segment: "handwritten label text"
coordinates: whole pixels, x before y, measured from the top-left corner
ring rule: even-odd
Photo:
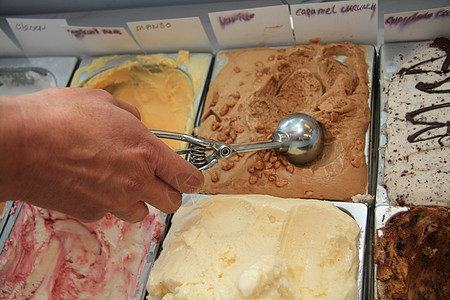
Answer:
[[[385,22],[386,25],[393,26],[404,27],[408,25],[416,23],[423,20],[428,20],[440,18],[445,18],[450,17],[450,9],[443,9],[436,12],[422,12],[424,13],[415,12],[411,15],[407,16],[391,16],[386,19]]]
[[[336,8],[336,4],[328,7],[318,8],[298,8],[295,13],[296,16],[306,16],[309,18],[313,16],[320,15],[332,15],[340,13],[341,14],[353,13],[356,12],[369,10],[372,11],[372,17],[376,10],[376,3],[369,3],[365,4],[358,4],[348,5],[344,6],[339,9]]]
[[[32,25],[21,23],[17,23],[15,26],[15,27],[18,31],[27,32],[41,32],[46,30],[46,25]]]
[[[219,22],[222,29],[223,29],[229,25],[234,24],[234,23],[239,21],[242,22],[247,22],[251,20],[255,17],[255,14],[253,13],[243,12],[245,13],[238,13],[233,15],[229,17],[223,17],[219,16]]]
[[[155,30],[162,29],[168,29],[172,27],[172,24],[169,22],[163,23],[165,22],[160,22],[158,23],[154,23],[143,25],[139,25],[135,26],[136,32],[143,31]]]
[[[67,29],[67,33],[68,32],[78,39],[82,39],[86,36],[101,35],[122,35],[122,32],[118,29],[100,28],[102,29],[94,28],[91,28],[87,29]]]

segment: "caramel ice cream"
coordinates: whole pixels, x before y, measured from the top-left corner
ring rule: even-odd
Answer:
[[[162,253],[155,263],[150,275],[147,287],[150,299],[346,299],[359,299],[357,278],[359,261],[358,254],[358,240],[360,229],[355,220],[330,202],[317,200],[288,199],[259,195],[216,195],[206,197],[183,205],[174,215],[171,227],[164,241]]]
[[[379,229],[374,254],[374,260],[377,267],[377,279],[378,299],[450,299],[450,249],[448,245],[450,240],[449,208],[416,206],[403,212],[398,212],[388,219],[385,226]]]
[[[118,58],[117,56],[101,58],[93,62],[93,64],[82,68],[78,70],[76,76],[88,74],[89,79],[80,84],[85,88],[104,89],[117,98],[135,106],[140,112],[142,122],[150,129],[191,133],[193,126],[193,122],[198,104],[197,99],[203,88],[204,81],[209,67],[209,55],[191,54],[186,51],[180,51],[176,57],[170,57],[161,54],[149,56],[138,56],[136,60],[129,60],[101,72],[95,73],[95,71],[106,66],[112,61]],[[164,140],[173,149],[180,149],[180,141]],[[90,74],[94,74],[91,78]]]
[[[298,197],[349,201],[354,195],[367,193],[368,169],[365,155],[366,139],[370,117],[369,101],[370,95],[368,72],[368,65],[366,61],[365,48],[351,43],[342,44],[318,44],[304,45],[283,49],[262,48],[246,49],[221,53],[216,60],[223,62],[209,89],[199,130],[199,136],[228,143],[236,143],[270,139],[272,134],[282,119],[290,114],[301,112],[312,116],[322,123],[325,129],[325,140],[324,149],[320,156],[310,163],[300,166],[295,166],[272,150],[241,154],[223,160],[205,173],[205,184],[203,192],[207,194],[229,193],[246,193],[266,194],[282,197]],[[344,63],[338,60],[346,56]]]
[[[64,214],[40,208],[24,203],[2,252],[0,256],[0,299],[138,299],[142,289],[139,285],[150,243],[154,239],[158,240],[164,229],[164,225],[159,216],[159,211],[150,207],[149,215],[141,223],[129,224],[109,214],[98,221],[90,223],[83,223]]]

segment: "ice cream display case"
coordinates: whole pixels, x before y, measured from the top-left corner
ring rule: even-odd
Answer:
[[[0,281],[8,283],[0,289],[0,297],[21,297],[21,292],[47,296],[52,289],[69,298],[90,298],[159,299],[160,295],[182,292],[192,295],[205,291],[237,298],[236,291],[249,298],[298,298],[289,274],[314,265],[314,274],[326,273],[323,284],[306,275],[312,286],[300,288],[305,296],[320,290],[326,294],[345,290],[349,299],[385,299],[406,291],[399,279],[404,274],[408,284],[417,286],[405,293],[448,298],[448,224],[449,190],[448,163],[448,43],[422,31],[445,32],[450,8],[432,9],[446,1],[289,1],[212,1],[158,5],[86,12],[78,10],[34,17],[8,15],[0,26],[21,47],[20,54],[30,58],[0,58],[0,91],[0,96],[31,92],[50,87],[66,86],[103,89],[138,108],[147,128],[192,134],[229,144],[270,139],[271,134],[284,116],[302,110],[321,121],[326,133],[324,150],[317,159],[302,166],[295,166],[274,150],[266,150],[237,154],[220,161],[205,172],[205,186],[199,194],[183,195],[183,206],[178,213],[166,215],[152,209],[149,220],[141,224],[129,226],[109,215],[96,224],[84,224],[67,216],[8,200],[0,218],[0,270]],[[305,265],[285,262],[290,259],[269,252],[279,241],[283,251],[296,252],[306,244],[317,252],[305,254]],[[258,244],[260,249],[247,250],[248,264],[239,263],[241,273],[237,276],[221,272],[240,259],[236,249]],[[282,210],[284,200],[272,200],[278,197],[298,200],[305,212],[317,204],[325,212],[304,214],[300,208]],[[233,278],[235,286],[220,285],[196,289],[208,276],[219,282]],[[216,242],[215,238],[234,229],[243,234],[228,244]],[[294,224],[305,229],[303,241],[282,232]],[[267,243],[259,244],[246,235],[247,228],[257,228]],[[382,17],[383,13],[424,8],[429,10]],[[175,150],[186,147],[185,143],[166,139],[165,143]],[[243,196],[241,204],[224,204],[225,199]],[[88,269],[94,255],[105,264],[94,263],[99,269]],[[17,270],[18,266],[34,266],[47,271]],[[199,241],[213,242],[199,253]],[[0,57],[4,52],[3,33],[0,29]],[[278,225],[277,235],[262,225]],[[90,281],[86,271],[104,278]],[[421,242],[414,248],[413,236],[420,236]],[[209,204],[201,202],[209,197],[218,197]],[[119,261],[124,267],[119,271],[113,265]],[[24,265],[17,256],[26,252],[37,255],[22,255]],[[205,232],[199,229],[206,221]],[[57,274],[60,265],[65,271]],[[21,276],[20,288],[16,274]]]
[[[2,270],[0,276],[3,286],[1,292],[2,298],[18,299],[34,297],[48,298],[56,294],[63,298],[91,299],[98,298],[143,299],[145,295],[145,288],[149,272],[154,260],[155,254],[164,229],[166,215],[151,207],[148,215],[141,223],[129,224],[109,214],[100,220],[90,223],[83,223],[67,215],[54,211],[41,209],[21,201],[9,204],[9,215],[0,237],[0,266]]]
[[[450,182],[448,176],[450,149],[445,137],[448,132],[448,121],[450,117],[449,90],[449,84],[447,78],[449,39],[443,37],[421,42],[416,42],[384,44],[380,51],[380,144],[378,174],[377,197],[377,204],[408,205],[432,205],[449,206],[450,192]]]
[[[219,52],[216,56],[211,82],[198,126],[198,132],[200,136],[228,143],[242,143],[267,140],[283,118],[293,113],[306,113],[317,119],[323,126],[325,133],[324,149],[316,160],[300,166],[295,166],[273,151],[240,153],[222,161],[206,172],[204,193],[254,193],[285,197],[299,197],[346,201],[359,194],[368,194],[372,187],[374,173],[371,164],[372,151],[376,151],[376,146],[372,141],[372,122],[378,124],[371,114],[372,102],[375,96],[372,85],[376,54],[374,46],[343,43],[339,44],[316,44],[274,48],[250,48]]]
[[[29,57],[25,58],[22,57],[18,58],[0,58],[0,96],[15,96],[39,91],[47,88],[58,87],[66,87],[69,83],[78,62],[78,58],[74,57]],[[1,233],[8,217],[13,202],[0,203],[0,233]]]
[[[374,255],[376,279],[374,283],[375,289],[375,299],[388,299],[418,295],[440,299],[446,299],[449,295],[449,285],[448,242],[450,238],[449,224],[449,211],[447,207],[431,206],[401,206],[379,205],[375,208],[375,244]]]
[[[381,46],[380,53],[380,140],[375,215],[374,257],[375,269],[374,287],[376,299],[420,296],[444,299],[449,297],[449,285],[448,274],[450,266],[443,256],[448,255],[449,225],[449,201],[448,158],[450,154],[448,144],[448,122],[450,115],[448,75],[448,57],[449,41],[447,37],[438,37],[425,41],[388,43]]]
[[[77,57],[36,57],[32,58],[0,58],[0,96],[12,96],[30,93],[53,87],[66,87],[69,83],[78,61]]]
[[[207,297],[242,299],[258,297],[274,299],[280,298],[295,298],[299,295],[310,297],[315,293],[324,293],[329,296],[346,294],[349,299],[363,298],[363,277],[368,206],[361,203],[333,202],[307,199],[281,198],[264,195],[209,195],[195,194],[184,196],[182,209],[173,216],[172,223],[163,245],[163,249],[152,270],[148,286],[150,299],[159,299],[164,296],[176,296],[183,293],[192,293],[200,297]],[[327,224],[323,226],[314,225],[319,219]],[[232,222],[223,227],[224,222]]]

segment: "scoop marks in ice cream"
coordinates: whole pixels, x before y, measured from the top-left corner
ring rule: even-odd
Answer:
[[[32,206],[24,203],[11,233],[0,256],[0,299],[134,299],[150,243],[154,239],[159,239],[164,229],[164,223],[160,220],[159,212],[151,208],[149,214],[142,222],[135,224],[126,223],[109,214],[98,221],[90,223],[83,223],[66,215]]]
[[[303,166],[293,166],[282,156],[273,151],[262,151],[235,155],[222,161],[206,172],[204,194],[233,193],[248,193],[267,194],[280,197],[295,197],[340,200],[350,200],[353,195],[366,193],[368,173],[365,155],[365,140],[370,120],[368,74],[368,67],[364,49],[357,45],[349,43],[342,44],[320,44],[302,45],[284,49],[262,48],[244,49],[220,53],[216,61],[224,60],[209,89],[199,130],[200,136],[227,143],[246,142],[269,139],[281,120],[292,113],[306,113],[322,123],[325,129],[325,142],[323,152],[313,161]],[[346,57],[344,62],[338,61],[340,57]]]
[[[138,56],[138,60],[131,60],[97,73],[82,84],[84,88],[104,89],[117,98],[134,106],[139,110],[142,122],[150,129],[183,132],[192,130],[194,110],[193,103],[200,89],[200,84],[208,69],[208,62],[205,57],[191,55],[186,51],[181,51],[175,59],[164,55]],[[92,65],[80,69],[77,73],[100,69],[117,56],[97,59]],[[164,140],[172,149],[180,149],[180,141]]]
[[[383,232],[377,239],[374,255],[374,260],[377,265],[378,299],[450,299],[450,249],[448,245],[450,240],[450,221],[448,208],[440,207],[433,207],[415,206],[404,212],[397,213],[387,220],[386,225],[378,231]]]
[[[358,288],[357,277],[359,261],[358,256],[358,240],[360,229],[355,220],[339,209],[331,202],[316,200],[289,199],[258,195],[214,195],[183,205],[174,215],[170,229],[164,241],[162,253],[154,264],[147,287],[150,299],[175,299],[179,298],[202,299],[358,299]]]

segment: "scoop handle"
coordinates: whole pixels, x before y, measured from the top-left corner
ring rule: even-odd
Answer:
[[[259,141],[243,143],[230,144],[234,151],[239,152],[250,152],[262,150],[273,149],[280,149],[282,144],[280,142],[272,140],[262,140],[264,141]]]

